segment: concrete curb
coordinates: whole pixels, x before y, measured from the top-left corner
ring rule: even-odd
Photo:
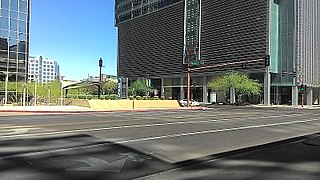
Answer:
[[[160,109],[144,109],[126,110],[68,110],[60,111],[62,110],[12,110],[14,109],[6,110],[0,110],[0,113],[21,113],[40,114],[75,114],[98,113],[104,113],[123,112],[147,112],[166,111],[170,111],[189,110],[205,110],[208,108],[204,107],[195,107],[191,108],[174,108]]]

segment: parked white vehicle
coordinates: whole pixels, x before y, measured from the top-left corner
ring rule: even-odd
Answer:
[[[196,100],[191,99],[190,104],[192,106],[198,106],[201,104]],[[187,99],[183,99],[179,101],[180,105],[184,107],[188,106],[187,105]]]

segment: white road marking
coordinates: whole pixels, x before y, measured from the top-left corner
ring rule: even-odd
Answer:
[[[199,131],[187,133],[173,134],[159,136],[140,138],[128,140],[126,140],[115,142],[119,144],[137,142],[153,140],[165,139],[172,138],[187,136],[199,135],[204,134],[214,133],[230,131],[243,130],[248,129],[259,128],[276,126],[293,124],[304,123],[308,122],[319,121],[320,119],[312,119],[310,120],[306,120],[294,121],[278,123],[269,124],[261,125],[245,126],[233,128],[219,129],[215,130],[211,130]]]
[[[28,125],[26,126],[20,125],[4,124],[2,125],[0,125],[0,130],[0,137],[3,137],[13,135],[13,136],[15,135],[19,135],[24,134],[29,132],[29,130],[40,129],[38,128],[33,128],[33,127]],[[1,132],[1,131],[5,131],[3,132]]]
[[[128,143],[137,142],[153,140],[164,139],[178,137],[197,135],[204,134],[221,132],[230,131],[243,130],[248,129],[259,128],[276,126],[293,124],[304,123],[310,122],[319,121],[320,119],[309,119],[311,120],[306,120],[294,121],[278,123],[269,124],[261,125],[246,126],[233,128],[220,129],[214,130],[209,130],[186,133],[174,134],[160,136],[150,137],[140,138],[128,140],[118,141],[113,143],[115,143],[121,144]],[[109,145],[110,143],[106,142],[108,143],[101,143],[92,145],[88,145],[75,147],[69,147],[60,149],[48,150],[41,151],[37,152],[31,152],[12,155],[0,157],[0,159],[13,158],[31,156],[41,155],[51,153],[55,153],[73,150],[76,150],[89,148],[100,147],[105,145]],[[44,134],[48,134],[46,133],[41,133]]]
[[[22,134],[10,135],[6,135],[0,136],[0,139],[10,138],[23,137],[39,136],[54,135],[64,134],[81,133],[88,132],[101,131],[118,129],[135,128],[155,127],[171,125],[190,124],[210,123],[215,122],[225,121],[236,120],[237,118],[226,118],[227,119],[213,120],[193,121],[186,121],[168,122],[164,123],[144,124],[128,125],[118,126],[99,128],[83,129],[79,129],[60,131],[47,132],[37,133]],[[277,116],[259,117],[262,118],[272,118],[283,117],[300,116],[295,114],[296,115],[287,115]],[[254,118],[247,118],[244,120],[256,119],[256,117],[252,117]],[[287,122],[282,122],[285,123],[289,123],[296,122],[298,121],[291,121]],[[242,119],[244,118],[239,118],[237,119]],[[308,120],[304,122],[309,122]],[[302,122],[304,121],[300,121],[298,122]],[[314,120],[313,120],[311,121],[316,121]]]

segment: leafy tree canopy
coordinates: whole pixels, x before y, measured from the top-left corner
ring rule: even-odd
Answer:
[[[146,81],[146,79],[139,79],[135,81],[129,88],[129,94],[135,96],[143,96],[147,95],[148,92],[152,92],[152,88],[148,87]]]
[[[248,75],[249,74],[237,72],[229,72],[222,76],[215,79],[208,84],[208,87],[211,89],[226,92],[228,92],[230,88],[234,88],[235,91],[237,95],[259,95],[261,92],[261,86],[258,82],[257,80],[250,79]]]

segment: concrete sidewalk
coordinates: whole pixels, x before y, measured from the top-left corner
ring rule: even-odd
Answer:
[[[77,106],[0,106],[0,113],[15,113],[13,112],[20,113],[38,113],[59,113],[78,112],[93,112],[97,111],[90,108],[89,108]]]
[[[267,105],[260,104],[256,105],[252,105],[252,107],[268,108],[285,108],[300,109],[320,109],[320,105],[304,105],[303,107],[300,105],[296,106],[288,105]]]

